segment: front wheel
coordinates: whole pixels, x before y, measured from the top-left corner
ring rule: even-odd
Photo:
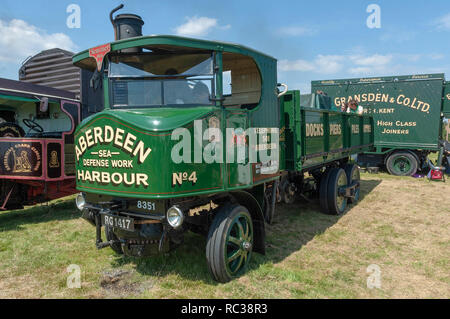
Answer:
[[[224,283],[229,281],[239,276],[244,273],[249,263],[251,257],[254,239],[253,226],[253,221],[247,209],[242,206],[236,205],[234,206],[225,206],[215,217],[209,231],[207,240],[206,253],[208,267],[215,280]]]
[[[414,155],[408,152],[395,152],[389,156],[386,162],[386,167],[389,173],[393,175],[400,176],[412,176],[417,172],[418,164],[417,160]]]

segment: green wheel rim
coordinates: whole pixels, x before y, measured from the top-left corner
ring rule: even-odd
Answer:
[[[405,156],[397,156],[393,161],[393,168],[395,172],[399,174],[403,174],[411,170],[412,165],[409,159]]]
[[[232,221],[226,236],[225,249],[225,262],[228,273],[232,276],[236,276],[247,267],[251,256],[253,243],[253,234],[252,223],[248,215],[240,212]]]
[[[339,190],[336,195],[337,196],[336,200],[337,204],[341,211],[344,211],[346,207],[347,201],[347,199],[343,196],[339,195]],[[340,187],[345,188],[347,185],[347,177],[345,173],[341,174],[339,174],[338,181],[338,191]]]

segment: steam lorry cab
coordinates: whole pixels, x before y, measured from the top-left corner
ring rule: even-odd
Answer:
[[[134,15],[118,15],[115,19],[111,18],[116,31],[116,41],[79,53],[73,57],[74,65],[95,72],[104,92],[104,110],[84,119],[75,132],[75,156],[77,189],[81,192],[75,200],[84,218],[96,227],[97,248],[111,247],[116,253],[139,257],[167,251],[181,244],[186,230],[201,234],[207,238],[206,253],[207,265],[214,279],[221,282],[228,281],[245,271],[253,252],[265,254],[265,223],[273,220],[276,202],[293,203],[300,193],[319,193],[322,210],[327,213],[342,214],[349,202],[356,202],[359,197],[359,172],[356,166],[348,163],[350,155],[369,150],[373,142],[373,123],[371,117],[335,112],[314,107],[300,107],[299,91],[288,91],[286,86],[277,84],[277,61],[272,57],[241,45],[165,35],[141,36],[142,19]],[[102,227],[107,240],[102,239]]]

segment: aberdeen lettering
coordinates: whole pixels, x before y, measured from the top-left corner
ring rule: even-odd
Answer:
[[[141,164],[145,161],[151,152],[151,148],[145,146],[144,141],[137,141],[137,137],[135,135],[126,132],[120,128],[113,128],[109,125],[104,127],[95,127],[84,132],[78,139],[75,147],[77,162],[79,162],[80,158],[86,151],[94,146],[109,144],[111,144],[128,154],[138,157],[138,163]]]

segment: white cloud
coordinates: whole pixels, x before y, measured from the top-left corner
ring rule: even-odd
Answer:
[[[354,66],[350,66],[349,71],[352,74],[356,75],[360,74],[367,75],[380,74],[388,72],[389,68],[389,65],[393,59],[393,55],[390,54],[386,55],[375,54],[367,56],[360,55],[350,56],[350,60],[353,62]]]
[[[73,51],[78,48],[67,35],[62,33],[57,33],[49,34],[45,31],[33,26],[22,20],[16,19],[8,21],[0,20],[0,61],[6,62],[19,63],[29,56],[35,55],[36,54],[43,50],[54,48],[59,48],[71,51]]]
[[[444,30],[449,31],[450,29],[450,13],[447,14],[435,20],[433,24],[437,27],[438,30]]]
[[[373,54],[375,55],[365,56],[359,55],[351,56],[350,58],[355,64],[365,66],[376,66],[385,65],[391,61],[392,59],[392,55],[385,55]]]
[[[343,63],[345,59],[345,57],[344,56],[336,55],[318,55],[316,59],[315,58],[315,63],[317,66],[317,72],[320,73],[331,74],[339,72],[344,67]]]
[[[279,63],[279,69],[282,71],[289,71],[314,72],[326,74],[332,74],[337,72],[341,70],[343,66],[342,62],[344,58],[343,56],[333,55],[319,55],[312,61],[308,61],[300,59],[291,61],[287,60],[281,60]]]
[[[369,73],[382,72],[385,68],[393,59],[393,55],[385,55],[375,54],[367,56],[361,55],[354,55],[349,57],[352,62],[357,66],[350,69],[350,73]]]
[[[395,57],[403,60],[416,61],[420,58],[420,55],[397,56],[392,54],[383,55],[379,54],[368,55],[358,54],[349,54],[345,55],[317,55],[313,60],[309,61],[301,59],[292,61],[286,60],[281,60],[279,63],[279,67],[280,71],[290,71],[309,72],[332,75],[339,73],[360,74],[364,75],[375,74],[380,74],[389,72],[391,68]]]
[[[353,67],[355,68],[350,68],[349,71],[352,74],[373,74],[373,68],[367,67]]]
[[[281,35],[296,37],[299,36],[311,36],[316,34],[317,30],[300,26],[288,26],[290,27],[285,27],[279,28],[277,33]]]
[[[298,82],[299,79],[312,79],[321,80],[325,79],[348,78],[352,77],[357,78],[373,76],[384,76],[404,74],[415,74],[446,73],[450,67],[442,61],[435,66],[431,66],[421,65],[423,61],[437,60],[444,59],[447,55],[436,53],[408,54],[404,53],[376,54],[370,54],[364,53],[364,50],[352,50],[347,53],[336,55],[317,55],[309,59],[287,60],[280,60],[278,65],[279,75],[279,81],[286,83],[295,83],[289,86],[293,88],[302,88],[304,92],[308,92],[308,87],[303,83]]]
[[[217,19],[206,17],[199,17],[195,16],[193,17],[186,17],[187,22],[179,26],[174,29],[177,35],[186,36],[204,36],[208,34],[212,29],[217,28],[224,30],[229,29],[232,25],[219,26]]]
[[[310,62],[300,59],[298,60],[293,61],[285,60],[280,60],[278,64],[279,69],[282,71],[299,71],[303,72],[308,71],[312,71],[316,68],[314,64]]]

